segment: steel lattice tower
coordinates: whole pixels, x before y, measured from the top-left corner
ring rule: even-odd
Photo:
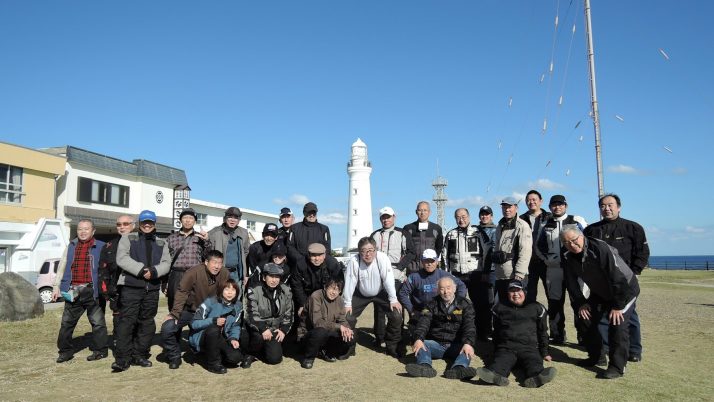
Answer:
[[[432,200],[435,202],[437,210],[437,222],[443,229],[445,224],[445,212],[444,208],[447,201],[448,201],[448,197],[445,193],[444,189],[448,186],[448,181],[444,178],[440,176],[436,176],[438,177],[432,181],[432,185],[435,190],[435,194]]]

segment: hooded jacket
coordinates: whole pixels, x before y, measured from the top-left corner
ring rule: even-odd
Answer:
[[[194,351],[200,352],[201,337],[206,329],[211,325],[216,324],[218,318],[222,317],[227,318],[222,328],[222,332],[227,340],[240,340],[242,304],[238,301],[232,303],[228,303],[214,296],[207,299],[202,303],[196,311],[190,325],[189,343]],[[236,300],[240,300],[237,294]]]

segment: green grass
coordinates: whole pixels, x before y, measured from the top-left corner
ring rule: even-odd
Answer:
[[[357,356],[346,361],[331,364],[318,360],[312,370],[301,369],[298,362],[288,358],[279,366],[267,366],[257,361],[250,370],[232,369],[225,376],[210,374],[198,365],[185,364],[178,370],[169,370],[166,365],[154,361],[161,348],[152,346],[154,367],[146,369],[134,367],[123,373],[110,373],[111,358],[89,363],[84,359],[90,352],[86,349],[77,353],[75,359],[63,364],[56,364],[56,339],[62,309],[48,310],[42,318],[14,323],[0,322],[0,400],[213,400],[222,399],[239,400],[276,399],[313,400],[327,399],[382,400],[455,400],[493,399],[586,401],[713,400],[714,388],[709,376],[714,369],[714,286],[714,273],[703,271],[646,271],[641,277],[642,294],[637,306],[643,324],[644,362],[628,364],[626,374],[621,380],[596,380],[595,373],[562,361],[547,363],[557,368],[558,374],[554,382],[537,389],[525,389],[512,381],[508,387],[486,386],[475,381],[461,382],[437,377],[430,380],[405,377],[404,363],[359,346]],[[571,347],[555,347],[552,352],[558,360],[585,357],[584,351]],[[371,310],[367,308],[357,327],[371,327]],[[83,319],[75,332],[76,337],[89,331],[88,320]],[[574,338],[571,313],[567,319],[569,337]],[[486,345],[479,345],[477,352],[484,354],[491,352]],[[446,366],[438,360],[434,365],[441,374]],[[482,366],[482,362],[477,358],[471,366]],[[164,306],[157,316],[164,317]]]

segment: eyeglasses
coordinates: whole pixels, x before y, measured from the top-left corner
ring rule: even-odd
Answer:
[[[367,255],[375,253],[375,249],[371,248],[372,249],[363,249],[359,250],[359,252],[360,254]]]
[[[133,224],[133,222],[116,222],[116,227],[129,226]]]
[[[155,222],[151,221],[144,221],[140,223],[140,225],[145,226],[155,226]]]
[[[577,236],[576,238],[569,240],[563,240],[563,244],[566,245],[576,245],[581,236]]]

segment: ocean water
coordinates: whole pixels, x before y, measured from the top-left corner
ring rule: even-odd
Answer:
[[[705,255],[701,256],[650,256],[648,267],[655,269],[676,269],[699,270],[714,270],[714,255]]]

